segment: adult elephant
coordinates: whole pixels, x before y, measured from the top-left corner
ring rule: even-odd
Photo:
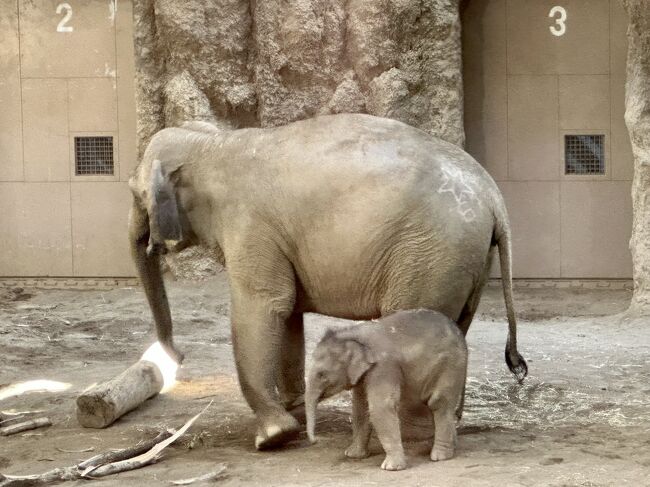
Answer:
[[[152,139],[130,183],[134,198],[130,219],[130,238],[135,262],[155,320],[160,344],[178,360],[183,357],[174,347],[170,312],[159,264],[159,254],[194,244],[207,245],[227,268],[231,292],[232,337],[239,380],[244,396],[260,422],[255,443],[258,448],[272,447],[295,435],[301,426],[287,410],[301,402],[304,391],[304,348],[303,313],[312,312],[347,319],[373,319],[401,309],[427,308],[439,311],[456,321],[463,332],[468,331],[490,268],[493,247],[498,246],[509,328],[505,357],[511,371],[523,379],[528,368],[516,347],[516,324],[512,300],[510,232],[504,201],[494,181],[475,160],[459,148],[400,122],[361,114],[342,114],[314,118],[275,128],[220,131],[200,121],[160,131]]]

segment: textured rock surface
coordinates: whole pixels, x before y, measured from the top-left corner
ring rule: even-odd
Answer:
[[[646,0],[624,0],[630,19],[628,34],[629,49],[628,49],[625,120],[629,131],[635,160],[635,169],[632,189],[633,209],[634,214],[632,235],[630,244],[633,260],[634,290],[630,311],[635,314],[650,314],[650,3]]]
[[[143,149],[152,134],[161,128],[192,119],[219,121],[230,127],[275,126],[325,113],[366,112],[401,120],[457,144],[463,145],[460,27],[457,0],[386,0],[374,2],[362,0],[267,0],[263,2],[247,0],[134,0],[139,148]]]
[[[459,145],[464,144],[460,30],[458,0],[263,0],[134,0],[138,150],[140,155],[155,132],[167,126],[177,126],[188,120],[208,121],[224,128],[276,126],[321,114],[349,112],[364,112],[400,120]],[[167,256],[168,269],[179,278],[189,278],[195,268],[201,277],[213,264],[206,253],[192,251],[185,257]]]

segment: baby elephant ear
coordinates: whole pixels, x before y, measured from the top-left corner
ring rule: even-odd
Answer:
[[[346,344],[349,352],[349,359],[347,371],[349,380],[351,385],[356,385],[366,372],[374,365],[375,361],[372,353],[363,345],[355,341],[350,341]]]

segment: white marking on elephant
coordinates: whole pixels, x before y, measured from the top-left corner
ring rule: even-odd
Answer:
[[[466,222],[470,222],[476,220],[476,214],[473,208],[474,205],[480,205],[475,191],[467,179],[465,174],[461,170],[451,167],[442,167],[442,183],[438,190],[438,193],[451,193],[456,202],[456,211]]]

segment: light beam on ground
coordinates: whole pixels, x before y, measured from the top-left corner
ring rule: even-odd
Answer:
[[[150,346],[142,356],[142,360],[150,361],[156,365],[162,373],[164,385],[163,386],[162,393],[169,391],[176,384],[176,374],[178,369],[178,365],[164,350],[159,342],[157,342]]]

